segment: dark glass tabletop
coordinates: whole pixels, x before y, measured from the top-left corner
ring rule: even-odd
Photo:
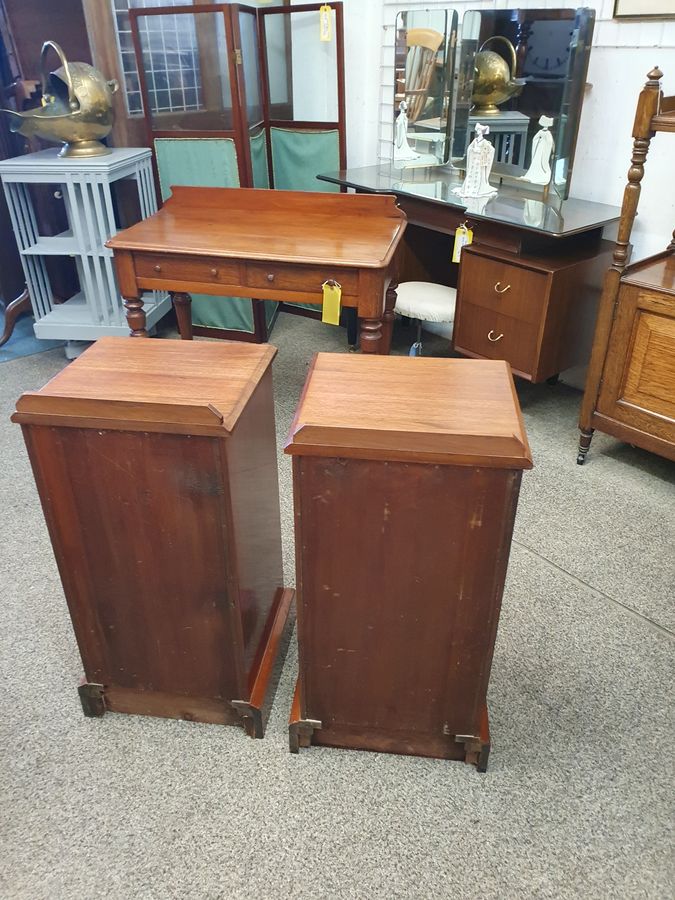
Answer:
[[[555,237],[561,237],[594,229],[618,220],[621,208],[574,198],[563,200],[550,194],[546,200],[526,194],[523,189],[509,184],[497,184],[498,178],[493,172],[491,179],[499,193],[495,198],[464,199],[454,192],[463,182],[460,171],[437,167],[399,169],[387,164],[343,170],[318,175],[318,179],[363,191],[394,194],[428,201],[466,212],[468,217],[502,223]]]

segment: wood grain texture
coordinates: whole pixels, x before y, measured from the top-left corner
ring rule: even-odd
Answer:
[[[661,119],[672,115],[673,98],[663,98],[660,89],[661,70],[656,68],[648,74],[648,80],[638,100],[633,131],[633,148],[612,264],[606,275],[579,420],[580,438],[577,462],[583,464],[589,449],[594,429],[598,428],[618,438],[670,458],[675,458],[675,246],[675,237],[662,253],[627,267],[629,242],[637,210],[647,153],[655,130],[670,130]]]
[[[322,284],[335,279],[343,288],[342,306],[356,308],[361,322],[361,350],[366,353],[389,353],[389,331],[382,329],[386,295],[395,279],[395,255],[407,223],[393,196],[334,194],[246,189],[174,187],[172,196],[156,214],[117,234],[110,241],[132,336],[146,336],[142,297],[143,290],[167,290],[188,295],[193,293],[322,305]],[[190,339],[189,329],[182,327],[181,338]]]
[[[558,252],[531,252],[525,257],[473,245],[462,252],[453,338],[453,347],[459,352],[475,358],[505,359],[516,374],[534,382],[541,382],[572,366],[586,363],[590,353],[590,340],[596,315],[603,275],[610,260],[612,244],[605,241],[586,247],[558,246]]]
[[[507,365],[488,361],[334,357],[343,363],[337,366],[319,353],[308,377],[287,450],[293,454],[298,614],[299,676],[289,730],[292,751],[308,743],[467,760],[484,767],[489,744],[486,710],[486,695],[522,469],[530,465],[529,456],[505,456],[495,433],[511,432],[527,445]],[[454,438],[472,448],[478,408],[493,435],[472,459],[461,449],[436,457],[426,450],[431,436],[454,445]],[[321,443],[297,444],[305,425],[320,431]],[[407,414],[412,434],[409,444],[398,423]],[[368,441],[366,418],[376,438]],[[405,461],[398,458],[402,448],[409,450]],[[485,406],[487,390],[495,405]]]
[[[270,365],[277,351],[272,345],[193,343],[174,341],[135,341],[130,344],[126,338],[104,336],[39,391],[23,393],[12,421],[86,425],[89,419],[112,426],[117,422],[122,427],[162,426],[167,431],[185,431],[185,427],[194,426],[200,433],[223,434],[232,430],[261,378]]]
[[[287,453],[395,460],[420,460],[468,465],[531,467],[531,456],[523,422],[508,366],[503,362],[401,357],[376,358],[320,353],[315,356],[285,447]]]
[[[86,682],[101,694],[95,708],[224,723],[241,723],[232,701],[246,702],[255,715],[254,737],[263,736],[265,689],[269,686],[291,602],[283,588],[274,417],[270,364],[276,349],[242,344],[190,343],[103,338],[38,392],[20,398],[14,419],[22,425],[84,667]]]
[[[158,213],[115,235],[106,245],[115,249],[144,250],[165,254],[176,253],[270,261],[381,268],[389,264],[405,227],[405,216],[397,206],[394,196],[334,194],[237,188],[208,188],[172,186],[172,195]]]

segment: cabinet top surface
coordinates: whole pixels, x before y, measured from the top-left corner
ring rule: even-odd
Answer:
[[[116,250],[146,251],[286,262],[381,268],[389,264],[405,226],[405,215],[397,206],[393,197],[285,191],[241,188],[172,187],[172,195],[159,212],[114,236],[106,245]]]
[[[383,165],[343,170],[320,175],[318,179],[365,191],[388,192],[465,212],[469,219],[491,221],[553,237],[561,237],[595,229],[619,220],[620,208],[608,205],[572,198],[563,201],[550,195],[546,201],[525,194],[522,189],[507,185],[498,186],[498,195],[491,199],[464,199],[453,192],[462,182],[459,171],[449,171],[441,167],[402,170],[383,163]]]
[[[0,174],[56,174],[60,172],[67,173],[108,173],[118,167],[135,161],[139,161],[150,157],[151,153],[150,148],[113,148],[110,154],[87,158],[59,158],[60,147],[53,147],[48,149],[7,159],[0,161]]]
[[[395,460],[511,468],[530,468],[533,463],[509,365],[503,361],[419,358],[388,356],[318,353],[314,358],[287,442],[286,451],[291,454]]]
[[[675,254],[663,254],[640,261],[629,267],[621,279],[623,283],[630,284],[671,294],[675,294]]]
[[[25,393],[19,398],[14,420],[22,423],[67,424],[83,427],[97,427],[105,422],[112,428],[123,428],[127,425],[153,424],[168,432],[194,429],[194,433],[224,435],[232,430],[246,404],[277,352],[273,346],[231,342],[196,342],[118,337],[105,337],[100,339],[38,391]]]

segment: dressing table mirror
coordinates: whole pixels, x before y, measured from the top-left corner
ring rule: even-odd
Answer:
[[[568,194],[596,11],[589,8],[560,9],[514,9],[465,12],[460,28],[459,58],[463,58],[463,68],[456,73],[456,120],[453,144],[453,163],[460,164],[461,133],[464,137],[463,157],[476,124],[480,122],[490,127],[490,139],[496,148],[493,175],[500,181],[531,192],[552,190],[564,199]],[[472,104],[464,131],[465,98],[470,92]],[[475,48],[473,65],[468,61]]]
[[[450,157],[450,130],[452,119],[452,80],[457,32],[457,14],[455,10],[433,9],[405,11],[399,13],[396,20],[395,35],[394,132],[393,161],[395,166],[402,169],[417,168],[444,164]]]
[[[478,123],[490,126],[488,138],[495,147],[492,181],[497,188],[505,184],[534,198],[548,195],[549,190],[565,200],[568,194],[595,17],[591,8],[467,10],[459,23],[455,9],[401,11],[396,19],[394,109],[395,123],[393,161],[398,168],[405,169],[444,164],[451,175],[456,171],[459,181],[466,164],[466,151]]]

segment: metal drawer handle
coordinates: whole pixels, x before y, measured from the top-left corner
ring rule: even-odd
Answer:
[[[489,341],[493,342],[497,342],[503,338],[503,333],[500,334],[493,337],[493,330],[490,330],[487,335]]]
[[[218,275],[218,271],[217,268],[211,268],[210,273],[211,271],[211,275],[215,277],[216,276]]]
[[[268,282],[273,282],[275,278],[275,275],[270,273],[270,274],[267,275],[267,278]]]
[[[505,293],[511,289],[511,285],[509,284],[508,284],[502,288],[501,286],[500,288],[501,282],[498,281],[494,286],[495,293],[496,292],[501,294]]]
[[[161,272],[161,266],[159,265],[155,265],[154,267],[154,271],[159,272]]]

